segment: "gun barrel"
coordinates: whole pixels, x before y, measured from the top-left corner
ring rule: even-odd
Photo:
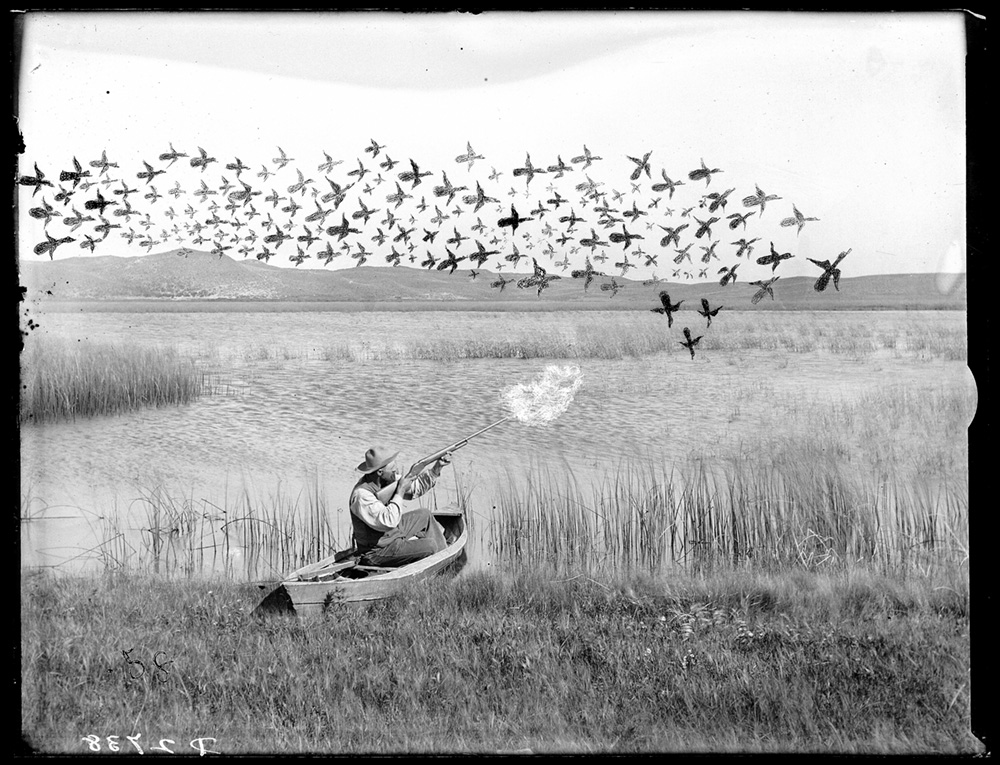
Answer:
[[[420,461],[422,463],[428,463],[438,458],[444,454],[455,450],[467,444],[471,439],[476,437],[498,425],[512,418],[514,415],[509,415],[503,418],[456,442],[445,448],[435,452]]]

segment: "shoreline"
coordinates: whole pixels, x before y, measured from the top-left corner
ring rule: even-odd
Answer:
[[[582,303],[578,301],[430,301],[414,300],[380,301],[276,300],[137,298],[110,300],[70,300],[48,299],[38,301],[35,308],[55,313],[149,313],[160,312],[191,313],[227,312],[277,313],[284,312],[480,312],[490,313],[583,312],[604,311],[645,313],[650,311],[649,306],[624,303]],[[808,308],[793,306],[756,307],[744,309],[732,308],[732,312],[753,312],[806,313],[817,314],[863,312],[967,312],[967,306],[941,305],[862,305],[854,304],[840,307]]]

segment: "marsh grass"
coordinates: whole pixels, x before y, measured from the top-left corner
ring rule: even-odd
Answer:
[[[679,313],[670,329],[662,316],[643,311],[617,312],[612,319],[577,312],[568,323],[561,322],[547,330],[512,328],[509,322],[500,322],[503,332],[494,332],[488,324],[474,336],[450,337],[446,335],[379,339],[344,339],[318,347],[299,347],[276,343],[247,345],[233,351],[234,357],[242,363],[307,359],[349,363],[373,361],[507,359],[627,359],[660,353],[688,355],[680,343],[684,325],[703,338],[698,351],[749,352],[830,353],[860,360],[885,351],[896,356],[963,360],[967,358],[967,335],[964,323],[942,319],[937,313],[886,320],[875,313],[860,319],[836,313],[803,315],[732,311],[724,313],[706,330],[703,318],[692,310]]]
[[[193,491],[160,485],[137,491],[138,496],[112,505],[104,516],[93,517],[89,525],[97,542],[63,562],[47,568],[70,570],[78,560],[91,565],[87,568],[113,574],[150,575],[186,579],[222,576],[234,581],[279,581],[286,573],[352,546],[350,526],[330,504],[315,477],[310,488],[291,491],[281,485],[265,493],[258,493],[245,486],[235,494],[226,493],[219,504],[197,496]],[[467,511],[470,533],[475,523],[468,512],[470,491],[458,479],[454,494],[434,491],[425,498],[429,508],[455,504]],[[51,515],[51,509],[28,492],[21,494],[21,520]],[[75,515],[96,515],[74,507]]]
[[[82,416],[109,415],[143,407],[188,403],[198,397],[204,383],[203,375],[192,361],[181,356],[176,349],[90,342],[73,342],[51,337],[32,337],[21,357],[22,366],[20,412],[21,424]]]
[[[773,402],[769,416],[784,423],[778,436],[754,436],[729,444],[691,451],[684,462],[669,464],[636,459],[624,460],[580,482],[568,468],[556,470],[535,465],[524,475],[508,474],[498,487],[494,522],[489,529],[489,546],[506,565],[567,567],[588,566],[596,570],[662,570],[686,565],[702,571],[718,564],[760,567],[802,566],[811,569],[862,563],[883,570],[924,570],[968,565],[968,426],[976,411],[976,390],[967,387],[919,390],[891,383],[849,400],[807,405],[775,397],[772,382],[758,379],[733,392],[730,420],[741,417],[741,403]]]
[[[674,472],[625,462],[583,494],[571,476],[556,476],[540,468],[500,489],[494,522],[490,526],[489,546],[502,565],[522,567],[584,568],[598,572],[642,570],[659,573],[680,566],[703,572],[719,565],[744,565],[765,570],[793,566],[813,570],[861,564],[887,571],[966,566],[968,555],[968,486],[957,482],[937,484],[866,480],[833,468],[805,463],[759,464],[736,463],[714,471],[697,465]]]
[[[928,578],[891,578],[863,570],[769,573],[717,569],[709,576],[622,576],[606,579],[541,571],[505,576],[473,572],[425,583],[363,610],[337,606],[314,618],[257,620],[249,613],[261,596],[256,587],[218,582],[177,582],[133,576],[35,577],[22,582],[21,733],[41,753],[87,753],[89,735],[108,753],[107,736],[117,736],[122,752],[133,751],[125,736],[137,736],[144,748],[167,737],[191,755],[190,740],[210,736],[209,749],[223,753],[329,754],[490,753],[530,749],[533,753],[720,752],[981,753],[970,731],[968,588],[957,582],[946,588]]]
[[[194,494],[160,486],[141,491],[123,507],[115,506],[101,521],[99,535],[104,541],[89,554],[108,573],[147,574],[189,578],[223,574],[235,580],[262,578],[273,579],[349,545],[349,539],[338,537],[333,513],[317,481],[310,490],[291,493],[280,487],[265,495],[252,495],[247,487],[233,497],[227,493],[220,505]],[[139,520],[138,528],[125,525],[129,518]]]

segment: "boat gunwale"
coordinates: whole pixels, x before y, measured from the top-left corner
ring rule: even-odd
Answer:
[[[338,553],[309,566],[301,567],[279,583],[286,588],[307,586],[314,587],[319,584],[338,587],[345,586],[349,588],[354,584],[365,582],[391,582],[419,574],[451,558],[459,556],[466,546],[468,539],[468,525],[465,521],[464,514],[453,516],[462,518],[462,531],[454,541],[443,549],[425,558],[397,567],[390,571],[371,575],[358,579],[343,577],[324,581],[308,580],[294,577],[301,576],[297,573],[325,563],[316,570],[317,576],[324,567],[336,563],[335,557],[343,553]]]

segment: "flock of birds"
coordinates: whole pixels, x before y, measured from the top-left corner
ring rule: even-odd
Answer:
[[[288,241],[295,249],[287,258],[297,266],[313,258],[327,266],[338,257],[349,257],[359,266],[382,257],[391,266],[409,265],[453,274],[466,262],[471,280],[487,269],[497,273],[489,286],[502,292],[509,285],[541,292],[567,272],[587,290],[595,280],[612,298],[627,285],[601,270],[609,260],[623,279],[631,269],[658,267],[660,257],[673,262],[672,279],[693,279],[692,247],[701,250],[698,279],[706,279],[717,264],[722,287],[736,282],[743,257],[770,268],[770,277],[748,283],[758,288],[751,303],[773,296],[779,265],[795,256],[770,244],[769,253],[752,257],[764,235],[749,237],[748,226],[759,227],[768,207],[785,200],[756,186],[726,212],[735,188],[710,190],[713,179],[725,172],[704,163],[674,180],[663,167],[654,175],[651,150],[640,157],[626,156],[635,165],[619,189],[595,178],[603,160],[585,145],[579,155],[536,166],[528,152],[523,165],[509,169],[512,186],[504,193],[503,170],[472,177],[473,167],[486,159],[467,143],[465,152],[454,157],[461,179],[454,168],[428,169],[413,159],[395,159],[374,138],[354,160],[336,159],[325,151],[318,166],[289,156],[279,147],[270,162],[246,164],[238,157],[222,160],[200,147],[190,154],[170,148],[157,154],[158,167],[147,161],[127,173],[104,152],[85,166],[74,156],[71,169],[60,170],[56,186],[35,163],[32,174],[19,174],[18,185],[32,188],[29,215],[44,222],[45,240],[34,246],[34,254],[53,257],[58,247],[75,243],[93,253],[114,234],[147,251],[177,242],[184,257],[194,251],[189,246],[211,245],[212,254],[252,256],[267,263]],[[820,293],[831,283],[839,291],[840,265],[850,249],[831,260],[809,260],[822,270],[813,287]],[[793,205],[777,225],[801,232],[806,224],[816,221]],[[670,328],[678,306],[664,289],[655,312],[665,314]],[[504,275],[529,257],[534,269],[526,276]],[[702,299],[702,313],[709,327],[718,310]],[[683,345],[694,355],[698,340],[685,328]],[[643,287],[667,282],[654,271]],[[49,226],[62,226],[62,235],[52,236]]]

